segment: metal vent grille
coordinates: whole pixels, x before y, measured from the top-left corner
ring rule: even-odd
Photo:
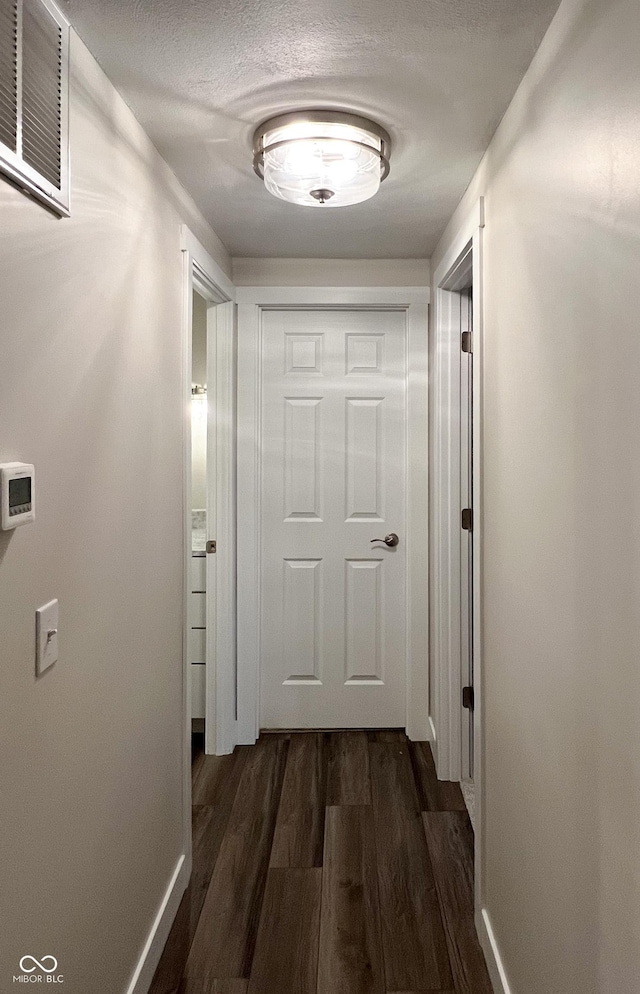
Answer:
[[[69,213],[68,93],[69,25],[52,0],[0,0],[0,169],[17,185],[60,213]]]
[[[61,53],[62,33],[60,27],[38,0],[23,0],[22,97],[22,144],[23,158],[56,187],[60,187],[61,141],[61,129],[60,125],[62,72]]]
[[[3,0],[0,4],[0,141],[12,151],[17,151],[18,83],[18,0]]]

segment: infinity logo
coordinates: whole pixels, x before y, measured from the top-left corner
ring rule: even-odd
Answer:
[[[37,968],[48,974],[52,973],[58,968],[58,962],[56,958],[52,956],[44,956],[42,962],[40,962],[32,956],[26,954],[20,961],[20,969],[25,973],[33,973]],[[52,967],[48,968],[44,965],[47,960],[53,963]],[[33,965],[31,968],[27,968],[25,963],[30,960]]]

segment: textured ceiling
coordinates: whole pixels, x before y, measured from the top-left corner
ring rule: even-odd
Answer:
[[[408,258],[429,256],[468,182],[559,4],[557,0],[260,0],[64,0],[69,18],[233,256]],[[351,207],[324,211],[293,206],[270,197],[251,169],[251,139],[256,126],[273,113],[314,106],[352,109],[380,122],[393,135],[391,174],[372,201]]]

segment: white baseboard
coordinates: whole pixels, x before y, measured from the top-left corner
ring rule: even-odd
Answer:
[[[495,994],[513,994],[508,982],[487,909],[484,908],[476,912],[475,921],[480,944],[484,952],[488,970]]]
[[[147,994],[183,895],[189,881],[190,867],[184,854],[179,859],[161,903],[127,990],[127,994]]]

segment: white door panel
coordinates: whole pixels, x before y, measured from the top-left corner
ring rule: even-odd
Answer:
[[[262,333],[262,577],[261,726],[266,728],[405,726],[406,648],[405,535],[406,475],[406,314],[400,310],[265,310]],[[394,531],[401,537],[396,549],[372,540]]]

